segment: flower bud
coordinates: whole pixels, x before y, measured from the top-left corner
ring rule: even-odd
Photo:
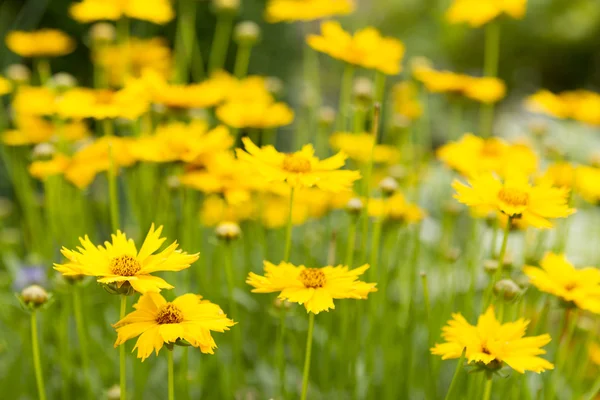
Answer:
[[[355,98],[358,103],[364,106],[368,106],[373,100],[374,96],[374,86],[372,82],[369,78],[363,77],[359,77],[354,80],[353,89],[353,94]]]
[[[114,41],[116,37],[116,30],[114,26],[110,23],[106,22],[97,22],[90,27],[89,34],[92,40],[92,41],[100,43],[109,43]]]
[[[228,241],[234,240],[238,238],[241,234],[241,230],[238,224],[234,222],[222,222],[216,227],[215,232],[218,238]]]
[[[54,74],[51,78],[49,82],[49,86],[58,90],[63,90],[71,88],[77,86],[77,81],[75,77],[68,73],[62,72]]]
[[[513,280],[509,279],[504,279],[497,281],[493,288],[494,292],[497,296],[502,296],[505,301],[510,301],[518,297],[521,293],[521,289]]]
[[[49,296],[45,289],[38,285],[30,285],[21,291],[21,298],[24,303],[29,306],[34,307],[38,307],[42,305],[48,301]]]
[[[398,113],[395,113],[392,117],[391,124],[391,128],[394,130],[401,130],[408,127],[411,123],[410,119],[403,115]]]
[[[265,82],[267,89],[268,92],[275,96],[278,96],[282,94],[284,86],[283,82],[280,78],[272,76],[268,77],[267,77]]]
[[[45,143],[40,143],[35,146],[32,151],[32,158],[35,160],[46,160],[51,159],[55,152],[55,147],[51,143],[43,142]]]
[[[30,69],[26,66],[22,64],[11,64],[6,68],[5,73],[8,79],[20,84],[24,84],[29,82],[31,77],[31,73]]]
[[[459,258],[460,254],[460,249],[459,249],[455,247],[451,247],[444,251],[443,257],[447,260],[447,261],[452,262],[456,261]]]
[[[212,4],[214,11],[218,14],[222,13],[229,14],[236,14],[240,7],[240,0],[212,0]]]
[[[408,176],[409,171],[408,171],[406,167],[400,164],[396,164],[391,166],[390,166],[387,171],[389,176],[393,178],[397,181],[401,181],[405,180]]]
[[[325,126],[327,127],[332,125],[335,121],[336,115],[336,111],[332,107],[326,106],[324,106],[320,108],[319,113],[319,121],[320,125]]]
[[[496,260],[491,259],[488,259],[484,260],[483,265],[485,272],[492,276],[495,274],[498,268],[498,261]]]
[[[392,177],[389,176],[380,181],[379,186],[380,190],[386,195],[388,196],[392,194],[398,190],[399,186],[397,181]]]
[[[188,110],[188,116],[193,120],[208,121],[210,120],[210,116],[209,112],[205,109],[199,108],[192,108]]]
[[[106,394],[107,400],[118,400],[121,398],[120,393],[120,386],[116,384],[112,386],[106,391]]]
[[[241,45],[252,46],[257,43],[260,37],[261,30],[258,24],[252,21],[242,21],[235,26],[234,33],[234,38],[237,43]]]
[[[171,175],[167,177],[167,187],[170,189],[176,189],[180,187],[181,185],[180,179],[179,176],[175,175]]]
[[[359,198],[356,198],[356,197],[349,200],[346,206],[346,210],[351,214],[360,214],[364,207],[363,201]]]
[[[284,309],[289,309],[291,306],[291,302],[290,302],[287,300],[283,300],[279,298],[276,298],[274,301],[274,305],[277,309],[286,308]]]

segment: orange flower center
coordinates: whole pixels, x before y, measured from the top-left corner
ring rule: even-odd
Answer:
[[[175,324],[183,322],[183,314],[181,310],[175,305],[171,303],[167,303],[161,306],[156,317],[156,322],[159,324]]]
[[[289,172],[298,173],[309,172],[311,169],[311,164],[309,159],[301,155],[295,154],[286,154],[283,163],[283,169]]]
[[[482,156],[491,157],[496,157],[500,155],[501,153],[502,147],[501,143],[495,140],[486,140],[480,152]]]
[[[529,194],[520,190],[511,188],[502,188],[498,194],[498,199],[512,206],[526,206],[529,201]]]
[[[100,90],[96,92],[96,101],[98,104],[107,105],[111,104],[113,102],[114,94],[115,93],[110,90]]]
[[[323,287],[326,281],[325,273],[321,270],[316,268],[308,268],[303,270],[302,270],[299,276],[300,280],[306,288],[318,288]]]
[[[111,271],[114,275],[125,276],[133,276],[141,270],[141,264],[134,257],[127,255],[123,255],[111,259],[109,267]]]

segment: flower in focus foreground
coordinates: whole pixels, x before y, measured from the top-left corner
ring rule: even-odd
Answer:
[[[321,35],[308,35],[307,40],[308,45],[318,51],[345,62],[368,69],[374,69],[388,75],[397,75],[401,69],[401,61],[404,55],[405,48],[402,42],[390,37],[384,37],[374,28],[368,27],[358,31],[353,35],[343,30],[338,22],[328,21],[321,24]]]
[[[510,177],[503,181],[499,180],[493,174],[484,174],[469,179],[470,187],[455,179],[452,186],[456,191],[455,198],[460,202],[476,209],[481,212],[498,211],[527,225],[543,229],[552,228],[552,224],[548,219],[565,218],[576,211],[568,207],[569,189],[552,187],[549,182],[545,181],[533,186],[529,183],[527,177],[523,175]]]
[[[506,14],[512,18],[519,19],[525,15],[526,10],[527,0],[454,0],[446,15],[447,20],[451,23],[467,23],[473,27],[479,27],[493,20],[503,14]]]
[[[323,190],[331,192],[338,192],[351,189],[353,182],[359,179],[361,174],[357,171],[339,170],[344,165],[346,157],[342,152],[321,161],[314,156],[314,149],[312,145],[305,145],[301,150],[294,153],[286,154],[278,152],[273,146],[258,147],[249,138],[242,138],[246,151],[236,148],[236,153],[239,159],[246,162],[269,182],[286,182],[291,188],[308,187],[315,186]]]
[[[541,347],[551,342],[551,337],[547,334],[531,337],[524,337],[529,321],[523,319],[503,324],[496,319],[493,306],[490,306],[484,314],[480,316],[476,326],[471,325],[459,312],[452,315],[453,319],[443,328],[442,336],[446,342],[441,344],[437,344],[431,349],[431,353],[442,356],[443,360],[460,358],[464,349],[466,349],[465,356],[469,363],[475,363],[490,370],[500,369],[505,363],[517,372],[523,373],[527,370],[538,373],[555,368],[553,364],[538,356],[547,353]]]
[[[289,22],[296,21],[307,21],[325,18],[340,15],[345,15],[354,11],[355,6],[353,0],[271,0],[267,3],[265,19],[269,22],[273,23],[285,21]]]
[[[321,268],[307,268],[303,265],[297,266],[290,263],[283,262],[277,265],[264,261],[265,276],[261,276],[251,272],[245,282],[254,287],[253,293],[264,293],[281,292],[277,298],[304,305],[307,311],[315,314],[335,308],[333,299],[343,299],[347,298],[360,299],[366,299],[369,293],[377,291],[375,283],[366,283],[358,280],[359,276],[363,274],[369,267],[367,264],[352,270],[345,266],[328,266]]]
[[[564,254],[556,254],[551,252],[546,254],[540,262],[540,268],[529,266],[523,267],[523,272],[529,277],[531,284],[540,290],[556,296],[567,302],[574,303],[578,308],[596,313],[600,313],[600,272],[597,268],[591,267],[576,269],[566,258]]]
[[[8,48],[15,53],[23,57],[53,57],[65,55],[71,53],[74,49],[75,43],[71,38],[61,31],[52,29],[43,29],[31,32],[19,31],[13,31],[8,33],[6,37],[6,43]]]
[[[137,357],[143,361],[150,356],[153,350],[158,354],[164,344],[171,345],[180,340],[184,340],[194,347],[199,347],[202,353],[214,354],[214,350],[217,346],[211,335],[211,331],[222,332],[230,329],[235,323],[225,315],[219,306],[206,300],[201,300],[203,296],[192,294],[187,294],[177,297],[173,302],[167,302],[159,293],[146,293],[140,297],[139,301],[133,306],[135,310],[113,325],[118,333],[118,337],[115,343],[115,347],[134,337],[139,336],[134,349],[138,350]]]
[[[127,239],[126,235],[120,231],[112,235],[112,243],[106,241],[103,246],[95,246],[88,237],[80,238],[81,246],[74,250],[64,248],[60,251],[70,261],[65,264],[55,264],[55,269],[66,276],[81,275],[94,276],[98,277],[98,282],[104,284],[115,284],[117,289],[121,289],[123,285],[129,285],[136,291],[141,293],[152,292],[158,292],[162,289],[169,289],[174,288],[161,278],[151,275],[152,272],[163,271],[179,271],[187,268],[199,258],[198,254],[188,254],[177,249],[178,245],[176,241],[159,253],[154,254],[164,242],[166,238],[161,238],[162,226],[155,230],[153,224],[139,252],[132,239]]]

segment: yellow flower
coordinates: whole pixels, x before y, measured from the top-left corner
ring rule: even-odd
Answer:
[[[418,99],[418,89],[414,82],[406,81],[396,84],[393,89],[394,109],[395,112],[410,121],[418,119],[422,115],[423,109]]]
[[[588,349],[588,355],[591,361],[595,364],[600,366],[600,345],[597,343],[591,343]]]
[[[588,166],[579,166],[576,170],[575,184],[576,190],[585,200],[593,204],[597,204],[600,203],[600,168]]]
[[[269,0],[266,9],[265,18],[268,22],[273,23],[285,21],[289,22],[296,21],[308,21],[340,15],[347,15],[354,11],[355,6],[353,0]]]
[[[172,71],[172,58],[171,51],[165,39],[159,37],[147,39],[131,38],[126,45],[118,44],[108,46],[104,46],[99,49],[96,58],[98,63],[108,75],[109,82],[114,86],[118,86],[122,84],[123,78],[128,75],[138,78],[142,76],[142,72],[147,69],[157,73],[164,81],[168,78]]]
[[[44,29],[32,32],[16,31],[12,31],[7,34],[6,39],[6,43],[8,48],[15,53],[23,57],[53,57],[65,55],[71,53],[75,47],[75,43],[71,38],[61,31],[53,29]]]
[[[18,116],[22,115],[35,116],[48,116],[54,114],[56,107],[56,95],[50,88],[45,87],[19,86],[12,101],[12,106],[15,112]]]
[[[469,78],[467,75],[455,73],[453,72],[444,70],[440,71],[433,69],[429,64],[417,65],[413,73],[415,78],[425,86],[427,90],[433,93],[453,93],[460,94],[464,89]]]
[[[210,331],[221,332],[229,330],[235,323],[227,317],[219,306],[206,300],[202,300],[202,296],[194,294],[187,294],[177,297],[173,302],[167,302],[159,293],[146,293],[141,296],[139,300],[134,306],[135,310],[113,325],[116,329],[118,336],[114,347],[121,345],[129,339],[139,336],[133,350],[138,349],[137,356],[143,361],[150,356],[153,350],[158,354],[164,344],[173,344],[180,340],[184,340],[191,345],[200,349],[202,353],[214,354],[214,350],[217,346]]]
[[[568,118],[571,112],[569,105],[565,103],[564,98],[547,90],[541,90],[526,99],[526,107],[533,112],[546,114],[558,118]]]
[[[284,227],[287,225],[289,214],[289,197],[269,195],[260,199],[260,207],[257,211],[259,214],[260,222],[268,229],[279,229]],[[292,210],[292,224],[298,226],[306,223],[309,217],[309,210],[307,204],[298,201],[294,199]]]
[[[566,258],[564,254],[557,254],[548,252],[540,262],[540,268],[529,266],[523,267],[523,272],[529,277],[531,284],[540,290],[558,297],[567,302],[573,303],[581,309],[590,311],[594,313],[600,314],[600,272],[597,268],[591,267],[576,269]]]
[[[488,104],[494,103],[502,99],[506,93],[506,87],[503,81],[497,78],[491,77],[469,77],[471,78],[466,80],[466,85],[464,89],[464,95],[473,100]]]
[[[570,118],[585,123],[593,125],[600,125],[600,94],[584,90],[568,91],[557,94],[554,94],[546,90],[540,90],[540,91],[528,97],[526,101],[526,107],[533,112],[546,114],[558,118]]]
[[[524,17],[526,10],[527,0],[454,0],[446,15],[446,19],[451,23],[467,23],[473,27],[479,27],[493,20],[503,14],[505,14],[513,18],[519,19]]]
[[[318,51],[327,54],[332,57],[346,62],[350,64],[370,69],[374,69],[388,75],[397,75],[401,70],[401,61],[404,55],[405,48],[401,41],[390,37],[384,37],[374,28],[368,27],[358,31],[353,35],[343,30],[339,22],[327,21],[321,24],[322,35],[308,35],[307,40],[308,45]]]
[[[483,139],[467,132],[459,141],[450,142],[440,147],[437,151],[437,157],[448,167],[467,177],[487,172],[494,172],[502,176],[506,176],[516,170],[525,174],[531,174],[537,169],[538,159],[532,149],[525,145],[515,144],[509,144],[498,138]]]
[[[71,5],[69,11],[72,17],[79,22],[86,23],[102,20],[111,20],[115,21],[125,16],[136,19],[148,21],[157,24],[166,24],[174,18],[174,13],[170,1],[166,0],[85,0]]]
[[[521,219],[521,223],[538,228],[552,228],[552,224],[548,219],[565,218],[576,211],[568,207],[569,189],[552,187],[548,181],[532,186],[525,175],[517,175],[510,177],[503,181],[498,179],[491,174],[484,174],[469,179],[470,187],[456,180],[451,185],[456,191],[455,197],[459,202],[483,211],[493,211],[500,212],[515,219]]]
[[[415,204],[409,203],[401,193],[396,193],[388,198],[374,198],[369,200],[368,207],[368,215],[372,217],[381,218],[390,221],[395,221],[410,224],[421,221],[425,216],[425,212]]]
[[[34,177],[41,180],[45,180],[47,177],[57,175],[62,175],[66,170],[70,163],[70,158],[62,153],[56,153],[51,160],[44,160],[34,161],[29,167],[29,173]]]
[[[255,202],[250,199],[246,201],[238,201],[232,204],[219,196],[215,195],[210,195],[203,200],[200,214],[200,218],[203,225],[208,226],[215,226],[225,221],[234,222],[240,222],[251,219],[254,215],[256,206]]]
[[[366,283],[358,280],[359,276],[363,274],[370,266],[366,264],[351,271],[347,266],[327,266],[320,268],[307,268],[303,265],[299,266],[284,262],[276,265],[264,260],[265,277],[251,272],[245,282],[255,288],[251,292],[258,293],[266,293],[281,292],[277,298],[303,304],[307,311],[315,314],[335,308],[333,300],[350,298],[357,299],[366,299],[369,293],[377,291],[375,283]]]
[[[22,115],[17,117],[16,125],[19,129],[5,131],[2,135],[2,142],[10,146],[20,146],[36,144],[47,142],[75,141],[89,137],[90,133],[85,123],[78,121],[63,123],[58,125],[44,119],[33,116]]]
[[[294,113],[292,109],[284,103],[271,101],[265,102],[246,102],[230,101],[217,108],[216,115],[221,121],[229,126],[236,128],[252,128],[265,129],[278,127],[288,125],[292,123],[294,119]]]
[[[556,162],[549,166],[541,177],[541,179],[545,179],[550,181],[552,185],[558,187],[571,189],[575,183],[576,169],[571,163],[567,162]]]
[[[165,271],[179,271],[187,268],[199,258],[198,254],[188,254],[177,249],[177,242],[173,243],[159,253],[154,254],[162,245],[166,239],[160,237],[162,226],[155,230],[153,223],[139,252],[132,238],[128,240],[125,234],[120,231],[112,235],[112,243],[106,241],[104,246],[100,245],[95,246],[86,235],[85,238],[79,238],[81,245],[77,250],[70,250],[63,247],[61,253],[70,261],[65,264],[54,264],[56,270],[67,276],[82,275],[98,277],[97,282],[104,284],[115,284],[118,289],[125,285],[130,285],[138,293],[158,292],[162,289],[169,289],[174,288],[161,278],[151,275],[152,272]]]
[[[268,182],[286,182],[291,188],[310,187],[315,186],[323,190],[331,192],[339,192],[351,189],[354,182],[360,178],[360,172],[339,169],[345,165],[346,156],[341,152],[324,160],[320,160],[314,156],[314,148],[310,144],[305,146],[298,152],[287,154],[279,152],[272,146],[257,147],[249,138],[242,138],[246,151],[236,148],[236,153],[239,159],[247,163]]]
[[[10,93],[12,90],[12,86],[11,82],[7,79],[1,76],[0,77],[0,96]]]
[[[490,306],[484,314],[480,316],[476,326],[471,325],[460,313],[452,314],[452,318],[443,329],[442,337],[446,342],[441,344],[437,344],[431,349],[431,353],[442,356],[443,360],[460,358],[464,349],[466,352],[465,356],[468,362],[494,370],[499,369],[505,364],[520,373],[531,371],[538,373],[553,369],[553,364],[538,356],[547,353],[541,348],[551,341],[550,335],[546,334],[530,337],[524,337],[530,321],[521,319],[514,322],[502,323],[496,319],[493,306]]]
[[[373,144],[374,140],[373,135],[366,133],[359,133],[337,132],[330,136],[330,144],[332,149],[341,151],[351,159],[362,164],[370,162],[372,156],[375,163],[381,163],[392,164],[398,162],[400,157],[400,153],[398,149],[389,145],[377,144],[373,151]]]

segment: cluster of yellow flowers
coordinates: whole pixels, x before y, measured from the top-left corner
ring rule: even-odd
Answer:
[[[568,91],[557,94],[555,94],[547,90],[541,90],[527,98],[526,103],[527,108],[532,112],[545,114],[556,118],[565,119],[569,118],[574,120],[596,126],[600,125],[600,94],[584,90]]]
[[[446,13],[446,19],[451,23],[466,23],[474,27],[479,27],[489,22],[494,20],[502,15],[506,15],[518,19],[523,18],[526,12],[527,0],[454,0],[451,6]]]

